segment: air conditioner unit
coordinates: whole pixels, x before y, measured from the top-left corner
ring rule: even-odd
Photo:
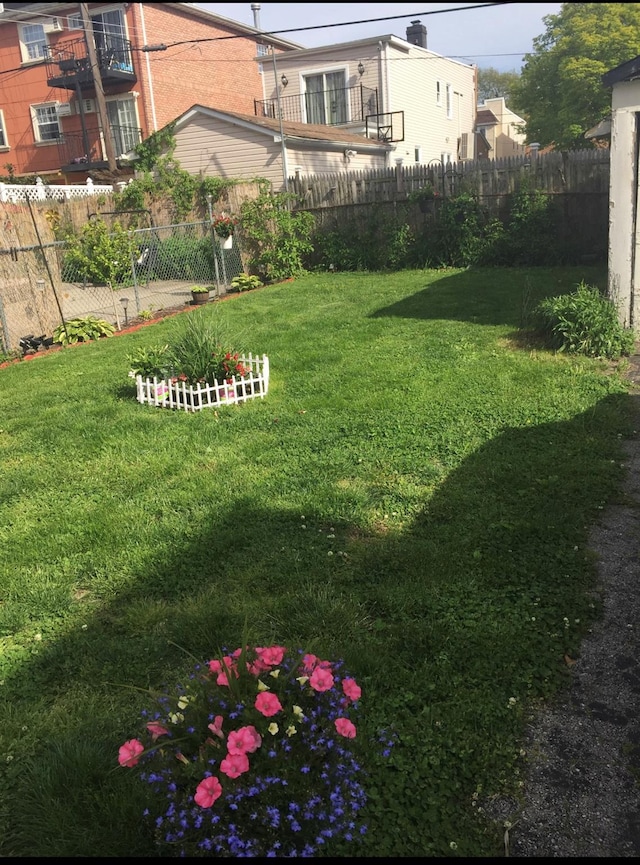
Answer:
[[[62,20],[56,17],[43,22],[43,28],[45,33],[54,32],[59,32],[63,30]]]
[[[66,116],[70,116],[73,112],[72,110],[72,106],[70,102],[64,103],[57,103],[56,110],[58,117]]]
[[[87,98],[82,100],[82,109],[84,114],[95,113],[95,100],[93,99]],[[80,114],[80,105],[76,100],[75,105],[76,114]]]

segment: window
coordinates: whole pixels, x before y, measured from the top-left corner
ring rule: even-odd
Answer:
[[[67,24],[69,30],[80,30],[84,29],[84,26],[82,17],[79,13],[67,16]]]
[[[348,122],[348,113],[346,83],[346,76],[344,70],[305,76],[305,96],[306,122],[311,124],[332,125]]]
[[[24,62],[36,61],[42,59],[47,55],[48,45],[43,24],[28,24],[19,26],[20,36],[20,43],[22,58]]]
[[[446,110],[447,118],[452,118],[453,116],[452,86],[451,84],[446,84]]]
[[[464,160],[468,158],[468,133],[462,133],[458,141],[458,160]]]
[[[124,71],[133,72],[130,53],[126,39],[126,31],[124,17],[121,9],[116,9],[91,16],[92,27],[98,60],[102,69],[106,67]]]
[[[421,147],[415,147],[414,150],[414,162],[417,163],[421,163],[422,161],[422,151]]]
[[[107,113],[116,156],[122,156],[135,147],[141,141],[134,99],[130,98],[123,98],[107,101]]]
[[[0,149],[8,149],[7,138],[5,130],[5,124],[3,111],[0,108]]]
[[[436,81],[436,103],[437,107],[442,105],[441,90],[441,83],[440,81]]]
[[[441,163],[443,164],[447,164],[451,163],[452,159],[452,156],[450,152],[449,153],[445,152],[441,152]]]
[[[56,103],[54,102],[31,106],[32,118],[35,137],[37,142],[55,142],[61,137],[62,132],[58,118]]]
[[[257,45],[257,55],[260,57],[267,56],[269,52],[268,53],[268,48],[265,44],[259,43]],[[263,74],[263,63],[259,61],[258,68],[259,74]]]

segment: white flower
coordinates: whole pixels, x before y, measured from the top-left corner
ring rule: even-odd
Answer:
[[[293,712],[299,720],[303,720],[304,716],[303,710],[300,706],[294,705],[293,708]]]
[[[270,690],[268,686],[264,684],[261,680],[258,680],[257,687],[259,692],[262,692]]]
[[[298,732],[297,731],[295,727],[296,726],[291,725],[287,728],[286,733],[288,737],[290,737]]]
[[[187,696],[182,696],[178,701],[177,705],[179,709],[186,709],[191,699]]]
[[[170,713],[169,718],[169,719],[172,724],[176,724],[180,722],[184,721],[184,715],[181,713]]]
[[[276,735],[278,733],[279,729],[278,724],[274,722],[272,722],[268,727],[268,732],[272,734],[272,735]]]
[[[280,673],[280,669],[276,669],[270,672],[270,676],[277,679]]]
[[[300,676],[302,677],[297,677],[296,680],[302,686],[308,682],[309,678],[308,676]]]

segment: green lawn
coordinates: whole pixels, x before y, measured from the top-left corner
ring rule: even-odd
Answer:
[[[371,761],[367,836],[351,855],[500,855],[503,827],[484,821],[475,804],[495,792],[517,793],[524,764],[519,740],[527,710],[566,680],[565,653],[573,654],[598,605],[586,535],[603,505],[616,494],[622,473],[620,441],[630,430],[630,399],[622,379],[601,362],[545,352],[520,327],[536,299],[573,289],[579,281],[602,282],[602,271],[575,268],[313,275],[207,306],[201,314],[221,319],[243,348],[271,358],[271,385],[267,399],[189,416],[137,404],[126,357],[138,346],[164,342],[179,322],[175,317],[130,334],[69,349],[0,370],[0,853],[5,856],[156,855],[150,830],[141,820],[145,791],[117,761],[118,746],[136,732],[144,695],[127,687],[172,685],[192,664],[187,652],[206,661],[223,645],[238,646],[245,621],[257,642],[309,647],[326,658],[342,657],[363,688],[364,731],[393,726],[400,740],[388,762]]]

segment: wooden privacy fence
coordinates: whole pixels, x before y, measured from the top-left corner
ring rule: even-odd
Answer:
[[[567,151],[534,156],[523,155],[493,160],[478,160],[432,165],[399,166],[391,168],[305,176],[290,178],[290,188],[300,199],[299,209],[312,209],[348,205],[406,201],[411,193],[430,183],[445,198],[464,192],[475,194],[481,199],[499,198],[513,194],[523,183],[548,194],[609,194],[609,149]]]

